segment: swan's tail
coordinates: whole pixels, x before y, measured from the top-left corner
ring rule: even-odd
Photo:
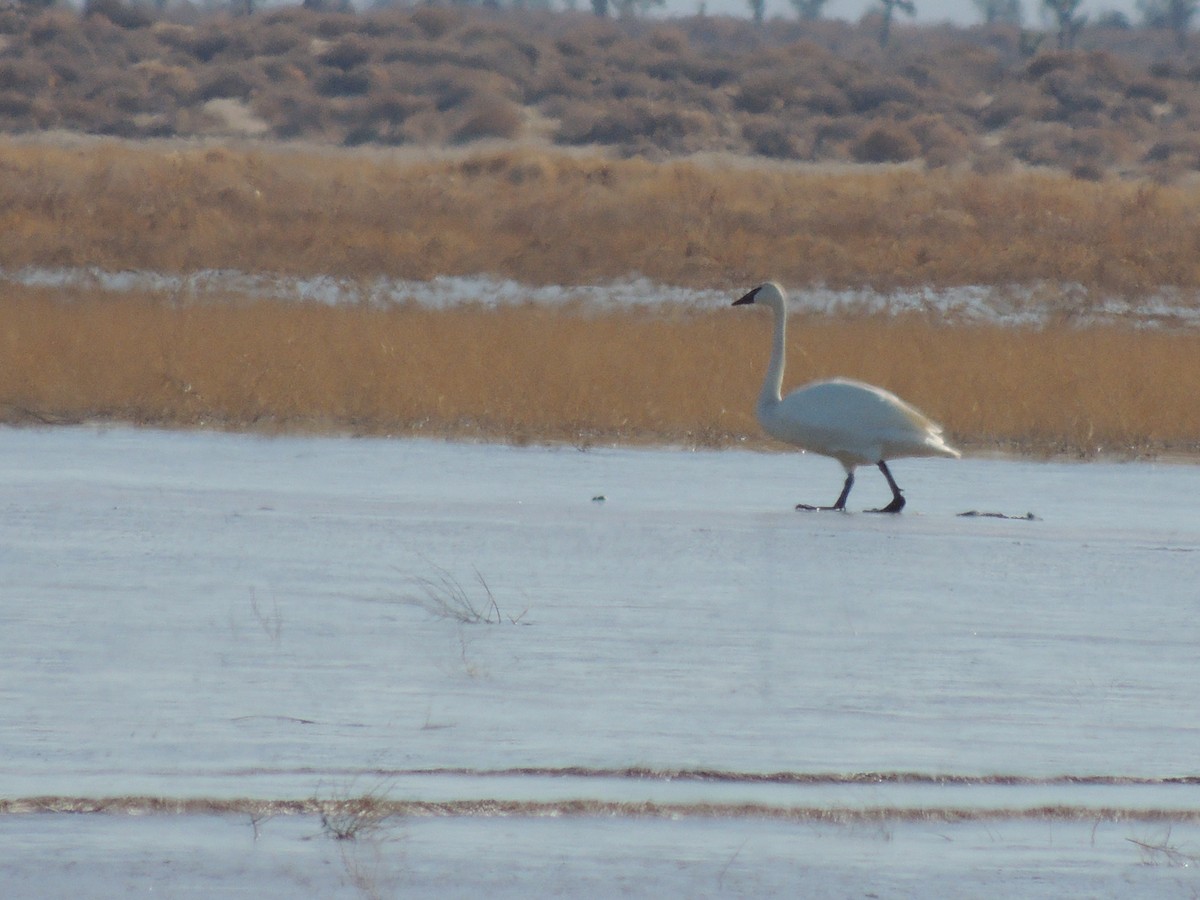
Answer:
[[[929,455],[934,456],[944,456],[954,458],[960,458],[962,452],[946,443],[939,429],[928,434],[925,442],[930,451]]]

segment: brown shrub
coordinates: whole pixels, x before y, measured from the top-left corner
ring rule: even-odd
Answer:
[[[709,91],[721,88],[737,80],[739,73],[738,67],[724,60],[702,56],[688,50],[677,56],[664,54],[646,62],[643,68],[646,73],[663,82],[678,82],[680,86],[689,85],[704,91]]]
[[[1105,176],[1105,169],[1099,164],[1093,161],[1082,161],[1073,165],[1070,170],[1071,177],[1080,180],[1097,182],[1102,180]]]
[[[309,39],[301,29],[290,23],[282,22],[266,26],[256,35],[258,39],[257,50],[258,54],[269,56],[286,56],[300,48],[308,45]]]
[[[392,145],[404,144],[414,139],[415,135],[405,130],[405,123],[413,116],[429,112],[433,106],[427,99],[402,94],[397,91],[372,91],[368,96],[347,100],[344,109],[343,120],[346,125],[346,133],[342,143],[351,146],[367,143],[378,143]]]
[[[323,97],[332,98],[349,97],[365,95],[369,92],[371,85],[370,71],[363,67],[352,71],[345,71],[338,69],[326,72],[317,79],[315,86],[317,93]]]
[[[1011,128],[1005,133],[1004,146],[1018,161],[1037,166],[1055,166],[1061,162],[1063,148],[1072,138],[1072,132],[1069,126],[1059,123],[1022,123],[1021,125]]]
[[[21,130],[20,123],[29,117],[33,109],[33,99],[25,92],[9,90],[0,90],[0,116],[8,119],[17,120],[17,130]]]
[[[247,99],[256,86],[255,80],[251,76],[237,68],[226,68],[222,67],[208,70],[202,80],[197,85],[195,97],[200,102],[218,98],[228,98]]]
[[[920,105],[919,92],[908,80],[896,77],[862,77],[845,86],[845,94],[853,111],[860,114],[877,112],[883,109],[892,110],[911,108]]]
[[[965,133],[948,124],[943,116],[937,115],[918,116],[908,123],[909,129],[920,145],[920,154],[929,166],[947,166],[962,162],[968,157],[971,147],[971,141]]]
[[[359,27],[358,16],[345,11],[347,7],[332,11],[322,10],[320,0],[314,0],[310,7],[304,11],[310,15],[301,20],[306,22],[308,27],[318,38],[326,40],[335,40],[349,33],[356,31]]]
[[[979,110],[978,117],[979,124],[989,130],[1002,128],[1012,123],[1043,120],[1049,118],[1054,102],[1026,84],[1013,83],[1005,85],[986,101]]]
[[[178,42],[179,49],[185,50],[202,63],[209,63],[233,44],[227,31],[219,27],[207,26],[199,29],[190,29],[185,32],[163,34],[168,43]]]
[[[1025,65],[1024,74],[1029,79],[1039,79],[1050,73],[1065,69],[1073,69],[1076,64],[1077,56],[1069,51],[1046,51],[1035,56]]]
[[[493,94],[480,94],[471,98],[460,110],[460,121],[451,128],[452,140],[458,144],[486,138],[515,138],[520,134],[523,124],[523,117],[519,107],[504,97]]]
[[[290,139],[305,135],[322,134],[329,130],[330,112],[327,104],[305,86],[289,85],[284,84],[255,94],[253,105],[255,112],[270,125],[272,134],[277,138]]]
[[[733,96],[734,108],[753,114],[760,114],[779,111],[793,103],[799,97],[799,88],[788,74],[768,71],[752,73],[741,79]]]
[[[1130,82],[1124,94],[1131,99],[1145,99],[1157,103],[1167,102],[1171,96],[1169,87],[1159,79],[1151,78],[1139,78]]]
[[[83,7],[82,13],[85,18],[101,16],[120,28],[131,29],[144,28],[150,25],[153,20],[149,12],[141,6],[125,3],[120,0],[86,0]]]
[[[868,123],[862,130],[850,149],[855,161],[866,163],[885,163],[904,162],[918,157],[921,152],[921,145],[909,127],[905,124],[889,120]]]
[[[848,114],[851,110],[850,102],[842,90],[832,85],[826,85],[813,88],[805,93],[799,100],[800,104],[811,112],[827,116],[843,116]]]
[[[802,159],[810,157],[810,149],[807,143],[786,125],[772,117],[757,117],[745,123],[742,128],[742,134],[751,152],[757,155],[778,159]]]
[[[636,98],[616,103],[598,104],[570,103],[563,112],[556,138],[557,143],[572,144],[588,144],[593,143],[615,145],[627,150],[659,148],[672,152],[686,152],[693,147],[690,140],[705,133],[712,126],[711,118],[702,113],[644,99]]]
[[[42,59],[25,57],[21,59],[0,60],[0,84],[6,89],[32,94],[49,89],[54,82],[50,66]]]
[[[33,46],[40,46],[64,40],[69,35],[75,35],[79,32],[78,21],[75,16],[63,10],[52,9],[41,13],[29,21],[27,35],[30,42]]]
[[[445,7],[428,5],[416,8],[411,15],[411,22],[417,26],[426,38],[435,40],[444,36],[462,24],[463,18],[462,14],[455,10]]]
[[[143,78],[153,94],[157,96],[166,96],[176,103],[185,105],[193,101],[198,96],[200,89],[193,73],[189,68],[169,65],[157,60],[152,60],[139,63],[134,66],[134,71]]]
[[[1095,114],[1104,110],[1108,105],[1109,98],[1083,73],[1056,72],[1043,81],[1043,90],[1055,103],[1052,115],[1054,119],[1072,122],[1078,122],[1090,114]]]
[[[366,62],[371,56],[370,46],[366,40],[358,35],[351,34],[342,37],[319,54],[319,59],[323,64],[337,68],[344,72],[348,72]]]

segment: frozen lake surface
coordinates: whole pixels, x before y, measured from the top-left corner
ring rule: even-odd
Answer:
[[[836,462],[797,454],[637,449],[522,448],[407,440],[262,437],[125,428],[0,429],[0,814],[0,878],[27,896],[347,896],[848,895],[1195,896],[1200,890],[1200,716],[1196,695],[1200,633],[1200,467],[1180,464],[901,460],[892,467],[910,502],[902,516],[794,512],[795,502],[832,501],[843,477]],[[335,841],[310,804],[368,795],[384,810],[355,840]],[[858,510],[889,498],[878,472],[863,469],[851,501]],[[1035,521],[957,516],[967,510],[1037,516]],[[460,622],[466,601],[487,621]],[[38,812],[100,807],[109,813]]]

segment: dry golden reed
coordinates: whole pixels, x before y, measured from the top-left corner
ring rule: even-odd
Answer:
[[[731,297],[769,276],[797,289],[812,284],[854,287],[1009,285],[1015,293],[1057,292],[1063,322],[1107,295],[1140,296],[1174,285],[1184,306],[1200,298],[1200,186],[1081,181],[1038,173],[977,174],[897,168],[831,170],[723,162],[618,160],[517,148],[438,155],[260,146],[237,148],[83,140],[59,143],[0,139],[0,269],[72,267],[186,273],[210,269],[362,279],[489,273],[531,284],[592,284],[636,273],[664,283],[728,289]],[[157,424],[461,435],[522,441],[659,441],[712,445],[761,440],[751,412],[767,354],[769,321],[749,310],[557,311],[540,308],[375,309],[245,300],[199,303],[164,295],[107,296],[9,286],[0,290],[0,417],[8,421],[73,421],[97,418]],[[955,326],[916,315],[903,319],[796,317],[788,383],[837,374],[882,383],[942,421],[963,445],[1068,453],[1193,451],[1200,441],[1200,335],[1108,327],[1023,329]]]
[[[1062,174],[1013,172],[991,175],[902,167],[822,168],[733,162],[619,160],[526,148],[463,151],[433,157],[416,152],[256,146],[237,149],[164,143],[145,145],[83,140],[72,145],[0,139],[0,268],[73,266],[182,272],[215,269],[366,279],[488,273],[532,284],[584,284],[639,274],[662,283],[732,289],[772,277],[795,289],[814,284],[843,287],[1078,284],[1093,294],[1145,295],[1173,285],[1192,297],[1200,287],[1200,185],[1074,180]]]
[[[671,307],[659,313],[558,311],[531,305],[495,309],[338,306],[267,301],[177,304],[158,296],[93,297],[10,287],[0,299],[0,417],[9,422],[54,422],[109,419],[159,425],[434,435],[585,444],[608,441],[767,446],[753,418],[753,404],[765,370],[771,321],[759,310],[733,309],[698,312]],[[967,447],[1073,454],[1195,452],[1200,446],[1200,333],[1058,326],[1035,330],[994,326],[948,327],[924,317],[839,319],[795,315],[790,336],[788,385],[834,374],[862,378],[894,390],[944,423],[953,441]]]

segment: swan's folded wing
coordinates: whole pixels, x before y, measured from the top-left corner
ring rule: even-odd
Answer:
[[[941,436],[941,427],[906,402],[884,389],[847,379],[835,379],[806,386],[784,397],[765,426],[775,436],[817,452],[855,463],[868,463],[895,457],[936,455],[959,456],[958,452],[946,444]]]

